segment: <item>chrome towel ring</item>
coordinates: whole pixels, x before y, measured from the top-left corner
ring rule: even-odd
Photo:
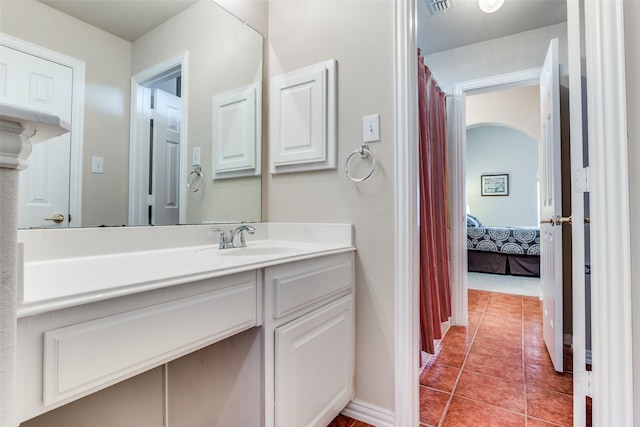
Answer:
[[[190,192],[195,192],[199,191],[201,187],[204,182],[204,176],[200,165],[197,165],[192,172],[191,171],[188,178],[187,187]]]
[[[344,171],[346,176],[351,180],[355,182],[361,182],[369,178],[372,174],[374,170],[376,165],[376,161],[375,157],[369,149],[367,145],[362,145],[359,149],[352,151],[346,159],[344,166]],[[355,154],[360,154],[361,159],[365,160],[371,157],[372,161],[371,167],[369,171],[365,176],[360,178],[356,178],[350,175],[348,168],[349,162]]]

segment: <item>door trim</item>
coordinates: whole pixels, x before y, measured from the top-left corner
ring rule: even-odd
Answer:
[[[634,381],[632,351],[632,311],[628,164],[624,21],[623,1],[601,1],[585,1],[585,33],[587,77],[587,105],[590,167],[591,239],[592,345],[593,366],[597,368],[592,371],[593,425],[629,426],[633,424]]]
[[[394,4],[395,34],[394,44],[395,126],[394,164],[395,230],[395,259],[394,286],[395,300],[394,315],[395,325],[394,332],[395,342],[394,373],[395,377],[394,390],[394,426],[417,426],[419,422],[419,283],[419,249],[417,184],[418,180],[418,153],[417,68],[417,21],[416,0],[396,0]]]
[[[70,143],[70,169],[69,192],[69,215],[72,220],[68,222],[70,227],[82,227],[82,189],[83,155],[84,108],[85,98],[85,62],[58,52],[0,32],[0,41],[2,45],[69,67],[72,71],[72,113]]]
[[[147,208],[149,157],[148,143],[149,139],[148,124],[148,118],[144,103],[145,85],[152,81],[158,76],[180,66],[181,80],[182,120],[180,131],[180,170],[179,223],[186,224],[186,215],[187,191],[183,191],[187,184],[187,140],[188,80],[188,51],[183,51],[132,76],[131,83],[131,109],[130,142],[129,185],[129,202],[128,221],[129,225],[148,225],[147,214]]]
[[[466,226],[466,98],[468,94],[512,87],[535,85],[539,83],[539,78],[542,67],[498,75],[453,84],[453,92],[452,123],[450,127],[452,137],[449,143],[451,183],[450,187],[451,237],[451,255],[450,267],[451,271],[452,311],[451,321],[453,325],[467,326],[468,322],[468,302]]]
[[[582,426],[586,425],[586,396],[590,396],[590,373],[586,369],[587,358],[591,362],[591,356],[587,356],[586,342],[587,324],[586,295],[586,277],[585,272],[586,256],[585,245],[588,241],[585,237],[585,228],[584,222],[585,212],[584,193],[588,191],[585,187],[583,192],[572,183],[571,214],[573,220],[571,231],[572,253],[572,330],[571,343],[573,347],[573,415],[574,425]],[[570,0],[567,4],[568,65],[569,69],[569,102],[571,177],[573,183],[580,182],[579,171],[583,166],[584,139],[586,135],[583,130],[585,124],[586,116],[583,110],[583,65],[581,55],[584,39],[581,35],[581,2]]]

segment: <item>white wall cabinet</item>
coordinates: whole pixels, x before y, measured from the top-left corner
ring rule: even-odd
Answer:
[[[266,376],[265,381],[265,426],[270,427],[325,427],[349,402],[353,396],[354,352],[354,336],[353,257],[348,253],[268,268],[265,273],[265,315],[264,324]]]

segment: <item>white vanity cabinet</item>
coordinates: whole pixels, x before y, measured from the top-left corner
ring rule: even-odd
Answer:
[[[26,420],[143,372],[258,325],[261,317],[261,299],[256,270],[217,278],[207,279],[121,298],[117,298],[22,318],[18,322],[19,368],[20,419]]]
[[[354,353],[354,276],[353,253],[349,252],[276,266],[265,269],[264,311],[265,391],[265,427],[325,427],[349,402],[353,397]]]

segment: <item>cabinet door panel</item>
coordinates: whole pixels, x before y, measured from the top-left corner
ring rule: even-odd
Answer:
[[[352,398],[353,390],[353,361],[354,355],[353,324],[353,303],[352,296],[348,296],[276,329],[275,334],[276,358],[275,362],[276,378],[276,398],[275,425],[281,427],[326,426]]]

